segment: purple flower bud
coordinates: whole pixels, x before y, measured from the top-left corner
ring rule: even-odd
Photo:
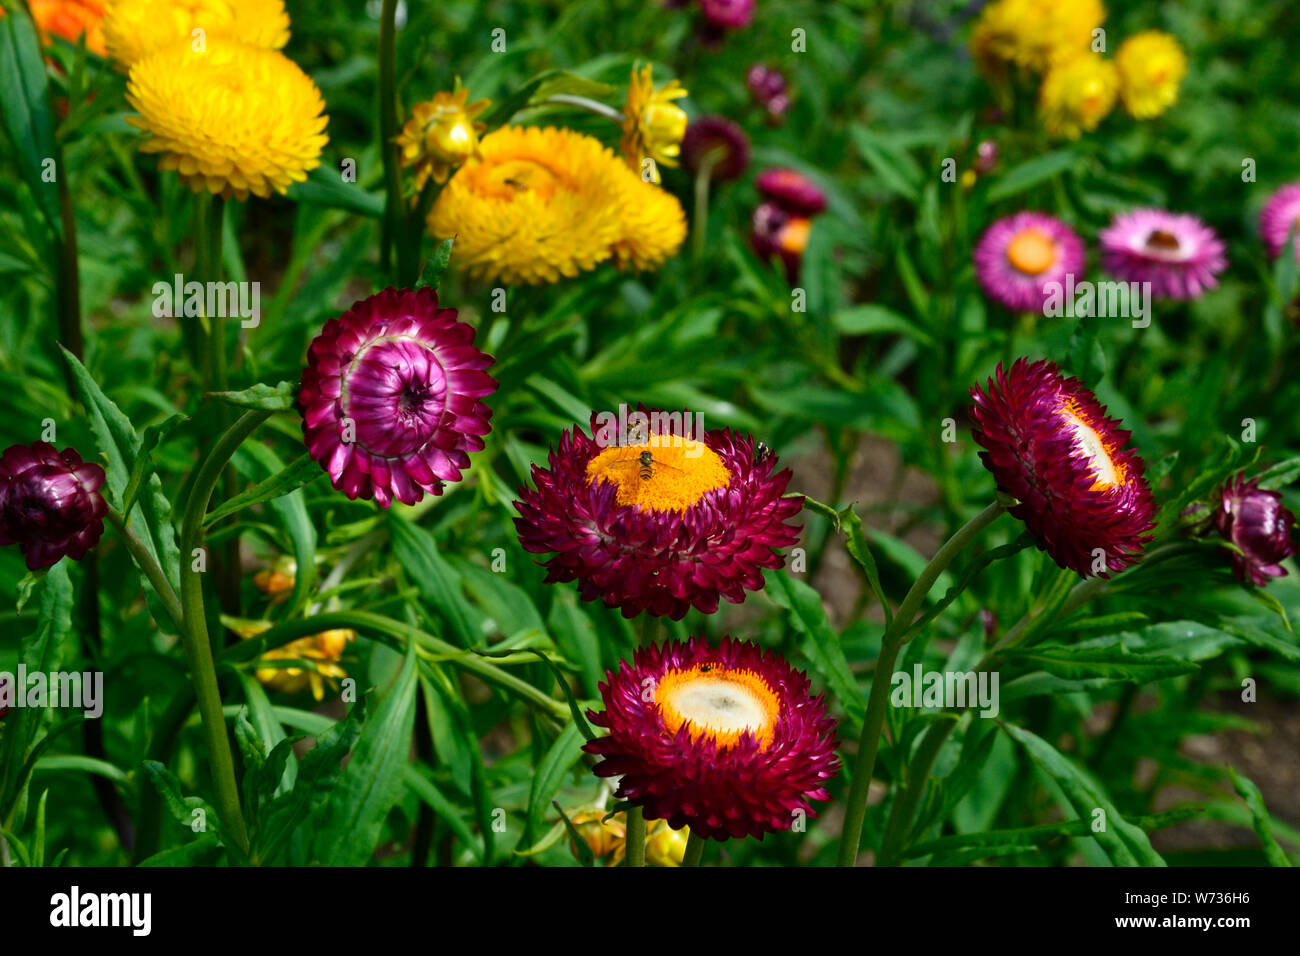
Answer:
[[[701,7],[706,18],[710,24],[726,29],[735,29],[745,27],[752,21],[755,9],[755,0],[701,0]]]
[[[1288,573],[1279,563],[1297,552],[1290,532],[1296,517],[1282,505],[1281,495],[1275,491],[1260,489],[1257,479],[1247,480],[1239,475],[1227,482],[1220,492],[1220,506],[1213,518],[1217,531],[1241,551],[1230,551],[1230,558],[1234,571],[1240,579],[1262,587],[1272,578],[1284,576]]]
[[[46,442],[37,442],[30,446],[15,445],[8,448],[0,458],[0,545],[18,544],[30,571],[50,567],[66,555],[78,561],[96,544],[102,534],[107,505],[99,491],[105,480],[104,470],[97,464],[84,462],[74,449],[59,451]]]
[[[823,191],[807,177],[794,170],[785,168],[766,169],[756,178],[756,187],[763,197],[795,215],[807,217],[818,215],[826,209],[826,197]]]
[[[748,88],[755,101],[765,109],[772,120],[779,119],[788,110],[790,103],[786,78],[780,70],[756,63],[748,72],[746,80]]]
[[[707,161],[712,164],[709,178],[715,182],[735,179],[743,173],[749,164],[750,151],[748,138],[738,125],[723,117],[717,116],[704,116],[690,123],[681,145],[681,154],[687,168],[697,174]]]
[[[976,159],[974,165],[975,171],[980,175],[988,175],[997,165],[999,154],[997,143],[992,140],[984,140],[979,143],[976,150]]]

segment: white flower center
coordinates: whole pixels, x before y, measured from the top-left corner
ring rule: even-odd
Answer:
[[[1064,415],[1073,429],[1076,449],[1088,458],[1097,485],[1106,488],[1114,487],[1119,481],[1119,475],[1099,435],[1073,413],[1066,411]]]
[[[708,728],[725,733],[758,732],[768,725],[767,710],[758,696],[748,686],[723,679],[713,679],[701,674],[697,679],[674,686],[668,694],[668,703],[689,722],[697,727]]]

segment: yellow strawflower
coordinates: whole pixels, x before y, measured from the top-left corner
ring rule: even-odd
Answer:
[[[675,198],[644,182],[597,139],[562,128],[504,127],[481,139],[479,157],[466,162],[451,178],[430,211],[427,226],[434,238],[456,238],[456,259],[472,277],[509,283],[541,284],[575,276],[615,256],[620,266],[650,269],[675,252],[684,237],[684,215]]]
[[[315,700],[323,700],[327,679],[330,684],[347,676],[346,670],[338,663],[347,647],[356,637],[355,631],[347,629],[335,629],[295,640],[265,653],[258,658],[258,662],[293,661],[310,662],[310,667],[290,666],[258,667],[255,672],[258,681],[270,688],[289,694],[295,694],[309,688]],[[269,629],[271,622],[223,618],[227,626],[243,639],[251,639]]]
[[[688,124],[687,114],[672,101],[688,96],[688,92],[676,79],[655,90],[651,65],[647,64],[639,70],[633,68],[625,108],[621,149],[630,167],[639,174],[645,166],[644,162],[648,157],[657,165],[676,166],[682,140]],[[659,180],[656,171],[653,180],[656,184]]]
[[[415,106],[398,139],[403,166],[416,166],[418,187],[423,187],[430,175],[438,184],[446,181],[452,169],[478,154],[480,134],[486,127],[476,118],[490,106],[490,101],[485,99],[468,104],[468,89],[458,89],[450,93],[440,91],[431,99]]]
[[[1092,131],[1111,112],[1118,94],[1119,80],[1116,65],[1097,54],[1088,53],[1075,56],[1054,64],[1044,77],[1040,93],[1040,113],[1045,127],[1050,134],[1075,139],[1084,131]]]
[[[125,71],[146,55],[182,40],[194,50],[218,37],[233,38],[245,43],[269,49],[281,49],[288,43],[290,22],[281,0],[112,0],[103,23],[104,38],[109,56]]]
[[[1152,118],[1164,112],[1177,101],[1180,85],[1187,71],[1186,57],[1177,40],[1171,35],[1158,31],[1145,31],[1128,38],[1121,46],[1116,55],[1116,65],[1119,71],[1121,96],[1128,112],[1137,119]]]
[[[175,44],[143,58],[131,68],[126,98],[139,115],[128,116],[128,121],[148,134],[139,148],[144,152],[160,153],[159,168],[176,171],[192,189],[245,199],[250,192],[264,198],[306,178],[308,172],[320,164],[320,155],[327,141],[323,99],[315,83],[296,64],[277,51],[224,39],[209,41],[205,52],[194,52],[188,44]]]
[[[973,55],[987,73],[994,71],[1003,63],[1013,63],[1037,71],[1046,70],[1054,61],[1092,50],[1095,30],[1105,21],[1106,11],[1101,0],[996,0],[984,8],[973,30],[971,44]]]

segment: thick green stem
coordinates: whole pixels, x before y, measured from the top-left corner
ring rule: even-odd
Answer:
[[[682,865],[686,867],[699,867],[707,840],[690,831]]]
[[[234,771],[233,758],[226,729],[206,618],[201,573],[195,566],[206,567],[206,556],[200,546],[203,518],[220,475],[237,448],[271,415],[270,411],[248,411],[223,435],[199,468],[184,509],[181,534],[180,600],[183,620],[183,637],[209,750],[217,796],[217,808],[224,826],[243,851],[247,849],[247,839]]]
[[[643,812],[641,806],[631,806],[627,812],[626,843],[626,853],[624,865],[630,867],[645,867],[645,850],[646,828]]]
[[[386,200],[387,239],[395,246],[397,265],[396,277],[398,286],[410,286],[417,277],[419,250],[418,242],[412,242],[402,191],[399,148],[397,143],[398,129],[398,109],[395,66],[395,19],[397,0],[383,0],[381,11],[379,41],[379,98],[381,146],[387,195]]]
[[[839,866],[852,866],[858,857],[870,782],[873,773],[896,660],[910,626],[934,583],[955,557],[984,529],[1002,513],[1005,504],[1000,500],[988,506],[954,534],[939,550],[909,590],[882,639],[881,651],[873,678],[850,791],[838,861]]]

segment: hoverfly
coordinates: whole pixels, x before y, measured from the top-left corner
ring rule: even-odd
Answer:
[[[771,457],[773,453],[770,447],[764,441],[759,441],[755,444],[754,451],[754,465],[761,465]]]
[[[708,673],[712,668],[712,664],[705,664],[700,666],[700,673]]]
[[[614,468],[620,468],[636,467],[639,471],[639,477],[641,481],[649,481],[653,476],[655,468],[662,468],[671,471],[677,471],[681,469],[662,461],[656,461],[652,452],[647,450],[640,453],[637,458],[624,460],[611,463],[609,467]]]

